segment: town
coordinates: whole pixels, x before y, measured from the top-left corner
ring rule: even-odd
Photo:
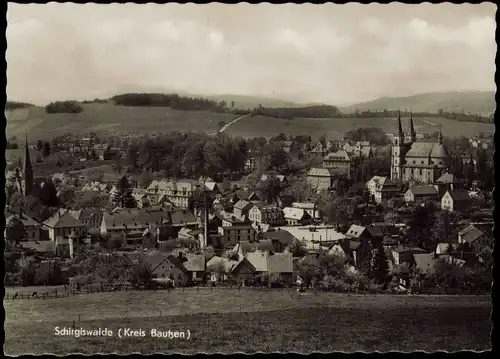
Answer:
[[[188,286],[248,286],[312,288],[340,292],[471,294],[488,293],[491,285],[493,209],[492,192],[492,138],[447,138],[440,130],[432,134],[416,133],[412,112],[399,113],[393,135],[387,135],[374,128],[360,128],[350,131],[342,141],[281,134],[273,138],[232,138],[221,132],[214,135],[170,133],[149,137],[126,134],[100,138],[94,133],[83,136],[69,135],[49,142],[30,144],[27,134],[23,145],[23,158],[10,163],[6,178],[6,286],[64,286],[78,292],[90,288],[170,288]],[[64,170],[73,162],[79,164],[93,163],[96,169],[102,163],[112,164],[113,173],[97,173],[90,168],[84,172]],[[39,176],[36,167],[55,158],[57,172]]]

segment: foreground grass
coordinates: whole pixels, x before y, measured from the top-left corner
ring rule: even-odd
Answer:
[[[298,296],[289,292],[263,292],[247,290],[200,291],[180,292],[182,291],[163,292],[103,293],[48,300],[5,301],[6,320],[5,325],[5,352],[9,355],[50,353],[59,354],[75,352],[85,353],[178,352],[185,353],[208,352],[257,352],[284,351],[288,352],[337,351],[385,351],[486,350],[490,348],[490,321],[491,299],[487,297],[456,297],[322,294]],[[74,319],[78,328],[107,328],[114,331],[114,337],[63,337],[54,335],[54,327],[71,327]],[[169,339],[151,338],[148,331],[152,329],[190,331],[191,339]],[[146,330],[146,338],[120,338],[116,334],[120,327]]]

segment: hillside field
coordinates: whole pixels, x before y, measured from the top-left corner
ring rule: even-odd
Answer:
[[[397,129],[397,118],[384,119],[378,118],[342,118],[320,119],[296,119],[290,120],[266,117],[264,116],[256,116],[254,117],[246,117],[231,126],[225,131],[228,135],[250,137],[270,137],[280,133],[296,135],[310,135],[315,138],[325,135],[330,139],[342,139],[347,131],[360,127],[378,127],[387,133],[395,133]],[[494,131],[494,124],[470,122],[463,122],[442,118],[414,118],[414,122],[417,133],[426,132],[430,134],[438,130],[437,125],[442,125],[443,136],[453,137],[462,135],[468,137],[477,136],[481,131],[485,134],[492,134]],[[402,122],[404,131],[407,131],[409,124],[409,120],[403,117]]]
[[[491,296],[419,296],[397,295],[353,295],[329,293],[307,293],[301,296],[292,291],[245,289],[240,290],[228,289],[189,288],[184,291],[179,288],[172,291],[144,292],[120,292],[85,294],[54,299],[4,300],[5,313],[5,353],[9,355],[51,353],[55,354],[80,353],[152,353],[243,352],[272,351],[308,353],[314,351],[385,351],[488,350],[491,346],[490,336],[491,326]],[[55,336],[55,327],[71,327],[74,320],[76,328],[92,329],[107,328],[114,331],[113,337],[87,337]],[[190,331],[190,339],[151,338],[149,331],[152,329]],[[146,330],[146,336],[142,338],[118,338],[117,331],[123,327]]]
[[[229,122],[238,116],[231,114],[223,114],[199,111],[183,111],[175,110],[165,107],[133,107],[117,106],[110,104],[97,104],[83,104],[84,111],[77,114],[46,114],[44,107],[35,107],[10,111],[6,111],[7,125],[6,132],[8,138],[12,136],[22,137],[27,130],[30,142],[40,139],[48,139],[67,133],[83,133],[95,132],[99,134],[118,132],[150,132],[189,131],[216,132],[219,128],[219,121]]]
[[[238,117],[232,114],[224,114],[196,111],[181,111],[163,107],[126,107],[109,104],[85,104],[83,113],[76,114],[46,114],[43,107],[34,107],[27,109],[19,109],[7,112],[7,137],[16,136],[21,139],[27,129],[30,141],[41,139],[47,140],[66,133],[87,133],[92,131],[100,134],[118,132],[142,132],[197,131],[212,133],[218,130],[220,121],[227,123]],[[230,126],[225,131],[228,135],[248,137],[260,136],[271,137],[281,133],[296,135],[310,135],[317,138],[325,133],[330,139],[341,139],[347,131],[357,127],[379,127],[388,133],[395,133],[397,124],[395,118],[386,119],[372,118],[298,119],[289,120],[259,116],[246,117]],[[476,136],[481,132],[492,135],[495,124],[456,121],[442,118],[415,118],[415,125],[417,132],[435,132],[440,124],[445,136]],[[408,126],[408,118],[403,120],[404,131]]]

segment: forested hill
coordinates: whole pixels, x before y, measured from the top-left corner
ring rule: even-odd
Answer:
[[[415,112],[432,113],[436,113],[441,112],[478,114],[484,116],[489,116],[496,110],[495,91],[465,91],[463,92],[453,92],[427,93],[404,97],[383,97],[372,101],[353,104],[348,106],[341,106],[341,111],[345,113],[359,111],[376,111],[406,109],[410,109]]]

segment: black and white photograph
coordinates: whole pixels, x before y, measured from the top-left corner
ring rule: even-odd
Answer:
[[[494,149],[496,4],[402,4],[269,4],[175,4],[82,4],[53,2],[45,4],[7,4],[6,41],[5,236],[4,353],[8,355],[122,354],[279,353],[491,351],[492,307]]]

